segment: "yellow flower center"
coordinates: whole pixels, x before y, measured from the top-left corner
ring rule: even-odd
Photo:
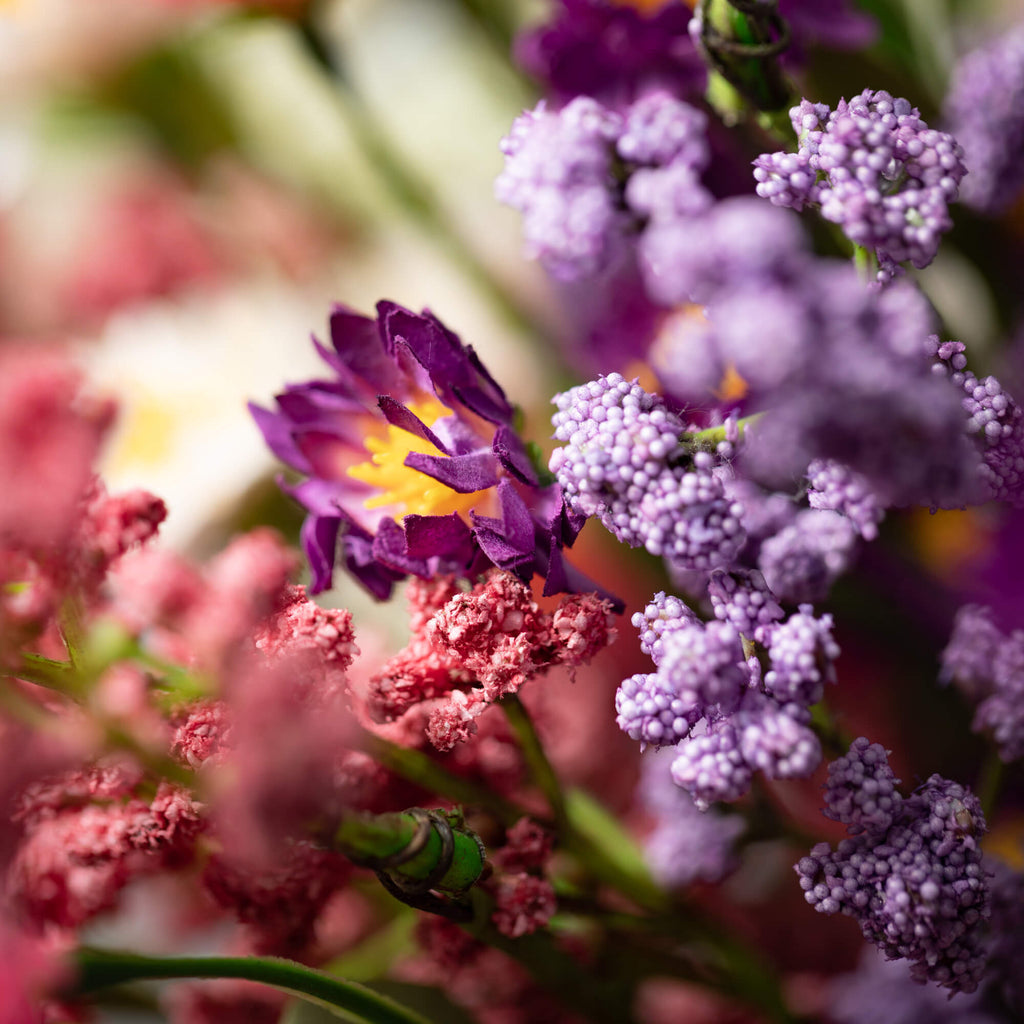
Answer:
[[[389,423],[384,437],[367,437],[365,445],[371,456],[369,460],[350,467],[347,471],[348,476],[372,486],[378,491],[364,502],[364,508],[394,507],[393,517],[399,522],[405,515],[446,515],[457,511],[465,520],[470,509],[479,503],[487,491],[459,493],[423,473],[404,464],[405,459],[410,452],[443,456],[430,442]],[[452,412],[436,399],[432,398],[422,403],[408,405],[409,409],[428,427]]]

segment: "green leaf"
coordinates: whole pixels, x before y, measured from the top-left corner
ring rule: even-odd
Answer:
[[[571,789],[566,794],[566,811],[572,829],[584,837],[601,853],[604,864],[614,870],[629,885],[621,890],[646,905],[657,907],[663,904],[665,896],[650,874],[641,849],[610,812],[583,789]]]

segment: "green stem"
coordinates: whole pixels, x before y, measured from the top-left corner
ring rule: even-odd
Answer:
[[[30,652],[25,652],[22,656],[22,663],[9,673],[15,677],[32,683],[73,697],[77,695],[76,675],[73,665],[69,662],[58,661]]]
[[[345,817],[338,826],[333,837],[333,847],[355,862],[373,866],[378,862],[399,854],[408,849],[421,826],[416,816],[409,812],[377,814],[352,814]],[[484,869],[484,852],[474,834],[455,821],[448,820],[452,827],[453,850],[450,867],[432,888],[451,894],[463,894],[478,880]],[[437,828],[433,827],[423,848],[407,860],[388,869],[390,873],[414,880],[422,880],[433,874],[442,857],[442,841]]]
[[[684,434],[681,438],[682,442],[694,449],[710,448],[727,439],[731,429],[726,425],[722,425]],[[742,441],[747,430],[760,419],[764,416],[764,412],[758,412],[739,419],[734,426],[738,440]]]
[[[526,809],[474,782],[449,772],[423,753],[413,749],[399,746],[371,733],[364,733],[359,744],[366,753],[387,769],[429,791],[463,805],[485,809],[504,825],[510,826],[528,813]]]
[[[862,283],[866,285],[874,283],[877,277],[878,269],[878,261],[875,252],[859,245],[853,245],[854,253],[854,264]]]
[[[348,1019],[369,1024],[430,1024],[426,1019],[394,1001],[358,984],[341,980],[285,959],[254,957],[184,957],[156,958],[82,947],[76,954],[78,970],[72,995],[87,994],[108,986],[142,980],[197,978],[237,978],[262,983],[290,993],[322,1007],[336,1011]]]
[[[515,694],[504,697],[501,701],[501,706],[511,727],[517,738],[529,772],[548,803],[559,831],[564,832],[569,824],[564,794],[557,776],[545,752],[531,717],[519,698]]]

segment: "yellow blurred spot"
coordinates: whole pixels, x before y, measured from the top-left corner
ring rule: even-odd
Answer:
[[[1018,872],[1024,869],[1024,819],[1017,816],[1008,820],[1000,821],[985,838],[984,845],[985,853],[995,857]]]
[[[372,458],[347,469],[347,475],[373,487],[379,492],[366,500],[363,505],[368,509],[387,507],[393,508],[396,522],[406,515],[445,515],[456,512],[465,518],[469,511],[486,495],[486,491],[458,493],[423,473],[404,464],[405,457],[412,452],[434,455],[441,455],[432,444],[400,428],[389,424],[384,437],[367,437],[365,444]],[[452,415],[451,411],[434,398],[420,404],[409,405],[409,409],[429,427],[442,417]]]
[[[912,514],[912,542],[919,559],[942,579],[954,579],[971,563],[984,553],[989,543],[989,536],[983,521],[976,510],[939,510],[933,514],[926,509],[917,509]]]
[[[155,466],[167,461],[173,449],[176,423],[182,412],[152,396],[140,398],[122,411],[123,427],[120,433],[120,440],[112,454],[110,469],[117,472],[139,466]]]
[[[722,403],[736,402],[746,396],[748,389],[746,382],[737,371],[732,363],[729,363],[718,386],[713,393]]]

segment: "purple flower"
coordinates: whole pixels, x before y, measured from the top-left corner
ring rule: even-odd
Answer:
[[[664,885],[675,888],[686,886],[697,880],[717,882],[736,866],[734,843],[746,826],[741,815],[723,815],[710,811],[702,812],[694,803],[691,797],[674,784],[667,755],[651,752],[644,757],[638,791],[642,803],[655,819],[655,824],[644,845],[646,857],[656,878]]]
[[[865,540],[874,540],[878,533],[878,525],[884,517],[885,511],[877,494],[873,491],[865,478],[836,460],[815,459],[808,466],[807,472],[808,488],[808,503],[813,509],[838,511],[847,517]]]
[[[652,88],[662,88],[682,96],[702,92],[706,73],[687,32],[692,11],[683,3],[667,3],[654,13],[646,15],[632,6],[603,0],[556,0],[551,21],[523,34],[516,42],[515,59],[527,72],[544,83],[556,102],[566,102],[579,95],[593,96],[611,104],[626,103]]]
[[[970,172],[962,188],[962,200],[971,207],[990,213],[998,213],[1010,207],[1024,186],[1024,23],[965,55],[954,70],[945,105],[946,122],[963,147],[965,162]]]
[[[942,234],[953,225],[946,207],[957,198],[959,183],[966,173],[962,149],[951,135],[929,128],[909,102],[882,91],[866,90],[848,102],[841,99],[835,110],[804,100],[790,112],[799,141],[798,153],[765,153],[754,162],[758,194],[777,205],[799,209],[806,205],[818,206],[824,218],[840,225],[853,243],[874,251],[890,270],[894,264],[909,261],[921,269],[933,260]]]
[[[839,976],[829,987],[829,1003],[830,1017],[837,1024],[1010,1024],[1009,1020],[997,1010],[988,1011],[982,991],[966,995],[961,993],[951,998],[949,994],[936,986],[918,984],[899,962],[886,959],[871,947],[867,947],[855,972]]]
[[[556,396],[555,437],[567,443],[553,453],[550,463],[570,507],[581,516],[597,515],[608,530],[626,545],[646,547],[652,554],[665,556],[684,569],[709,569],[730,564],[743,543],[742,506],[728,499],[710,453],[698,452],[689,460],[679,441],[685,426],[658,398],[614,373]]]
[[[891,959],[907,958],[914,979],[929,980],[954,992],[973,992],[984,977],[987,939],[981,926],[990,914],[989,886],[978,839],[987,829],[977,797],[958,784],[934,775],[909,797],[898,799],[883,751],[860,738],[831,768],[826,793],[831,816],[849,822],[851,835],[834,850],[822,842],[795,866],[806,899],[817,911],[830,914],[841,912],[857,920],[865,937]]]
[[[962,407],[966,415],[965,431],[972,439],[981,456],[980,475],[984,496],[1010,502],[1019,507],[1024,506],[1024,411],[993,375],[980,379],[966,367],[965,345],[952,341],[940,343],[937,336],[931,335],[926,344],[926,350],[936,358],[935,370],[949,377],[953,384],[963,392]]]
[[[773,536],[765,540],[760,549],[759,566],[772,593],[786,603],[814,602],[824,598],[834,582],[848,567],[851,561],[856,540],[856,532],[849,520],[835,512],[807,509],[799,512],[792,523]]]
[[[387,301],[379,303],[375,320],[338,305],[330,315],[330,347],[313,340],[333,376],[290,386],[276,397],[276,411],[253,405],[249,407],[271,450],[307,478],[289,490],[308,511],[300,536],[313,574],[313,593],[329,588],[338,561],[378,598],[387,598],[395,581],[409,574],[427,578],[442,572],[471,577],[494,564],[528,581],[534,573],[546,576],[548,593],[577,589],[586,582],[562,560],[562,547],[571,545],[583,521],[564,508],[557,486],[542,486],[524,445],[512,426],[514,409],[473,350],[427,311],[419,315]]]
[[[550,110],[544,101],[518,117],[501,144],[506,166],[495,182],[496,198],[522,212],[527,255],[540,260],[554,279],[571,282],[627,266],[632,256],[630,242],[648,218],[676,225],[680,219],[702,211],[712,200],[698,178],[708,159],[705,114],[660,90],[646,95],[620,113],[587,96],[578,97],[559,110]]]

